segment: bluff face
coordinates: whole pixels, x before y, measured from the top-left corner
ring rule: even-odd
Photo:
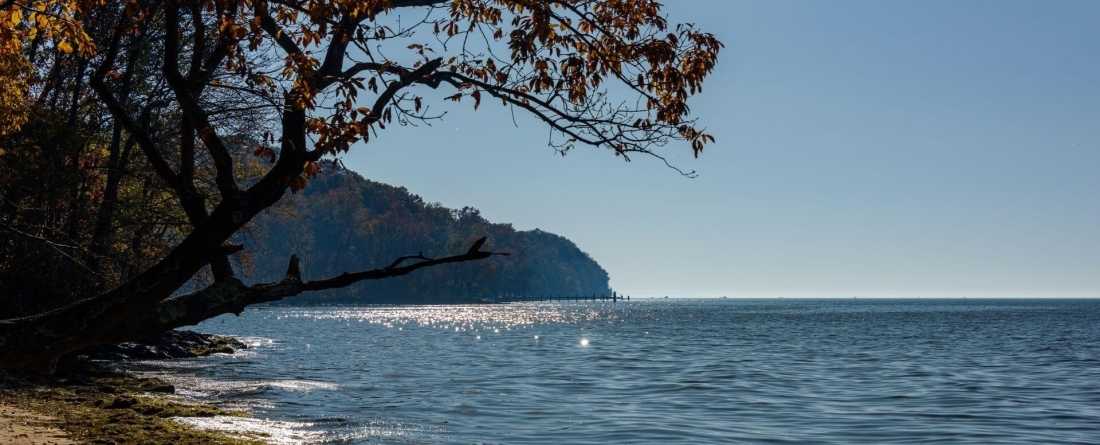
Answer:
[[[454,210],[435,203],[429,203],[405,189],[367,180],[356,173],[345,169],[337,169],[314,178],[306,189],[287,200],[287,205],[259,219],[245,243],[246,249],[257,260],[243,262],[246,281],[262,281],[278,279],[286,273],[286,262],[291,254],[299,255],[303,279],[334,276],[343,272],[382,267],[400,256],[419,253],[431,257],[460,252],[478,238],[487,236],[489,250],[512,253],[481,261],[440,266],[424,269],[402,277],[360,283],[348,288],[315,293],[288,299],[287,303],[442,303],[495,301],[510,295],[545,295],[610,294],[608,273],[591,257],[566,238],[542,230],[518,231],[509,224],[492,223],[483,218],[478,210],[470,207]]]

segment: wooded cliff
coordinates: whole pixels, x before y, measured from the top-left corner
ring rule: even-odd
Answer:
[[[386,266],[378,261],[418,251],[429,257],[462,249],[478,238],[487,236],[494,251],[513,253],[479,262],[450,264],[406,276],[288,298],[284,303],[358,302],[363,303],[434,303],[490,301],[506,295],[543,295],[610,294],[608,274],[597,262],[568,239],[542,230],[518,231],[509,224],[488,222],[475,208],[450,209],[427,201],[403,188],[370,181],[351,171],[342,168],[317,176],[308,188],[288,200],[287,206],[261,217],[245,243],[246,250],[271,261],[244,262],[246,281],[269,281],[283,277],[286,272],[286,259],[295,253],[300,259],[303,279],[338,275],[343,272]]]

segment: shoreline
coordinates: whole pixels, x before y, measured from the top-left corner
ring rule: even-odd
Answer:
[[[217,416],[248,417],[247,413],[222,409],[211,405],[185,403],[165,397],[175,389],[171,384],[157,378],[140,378],[126,373],[102,369],[101,365],[90,364],[85,368],[52,376],[41,376],[18,373],[0,373],[0,408],[3,413],[0,431],[0,443],[172,443],[178,445],[204,444],[247,445],[266,444],[259,435],[201,430],[179,422],[175,418],[207,418]]]
[[[171,443],[175,445],[221,444],[226,445],[254,445],[267,444],[264,434],[244,431],[221,431],[196,428],[179,419],[195,418],[204,419],[227,416],[239,418],[250,417],[248,413],[223,409],[212,405],[174,400],[167,396],[175,392],[174,385],[161,379],[140,377],[110,368],[112,360],[88,360],[88,357],[133,358],[165,358],[172,355],[165,351],[184,351],[192,357],[232,351],[233,346],[244,346],[232,338],[191,333],[183,331],[150,341],[111,346],[105,350],[85,351],[70,359],[53,375],[41,375],[25,371],[0,371],[0,444],[48,444],[67,445],[79,443]],[[126,350],[139,355],[127,355]]]

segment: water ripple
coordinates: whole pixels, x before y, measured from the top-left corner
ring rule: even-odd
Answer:
[[[201,324],[203,331],[240,336],[254,346],[248,353],[183,361],[134,363],[134,369],[176,382],[182,397],[251,410],[257,420],[180,420],[204,427],[265,432],[273,443],[959,443],[1097,443],[1100,428],[1100,302],[1092,300],[669,300],[652,302],[529,304],[486,306],[263,308]]]

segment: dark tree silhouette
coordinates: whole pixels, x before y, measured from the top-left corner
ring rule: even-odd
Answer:
[[[169,200],[148,199],[167,209],[164,235],[141,238],[161,247],[109,286],[87,286],[88,297],[45,313],[0,322],[0,367],[50,370],[61,355],[84,347],[145,336],[303,292],[347,286],[360,281],[399,276],[436,265],[479,260],[495,255],[480,242],[447,256],[405,255],[382,267],[307,282],[291,275],[275,282],[247,285],[235,277],[231,259],[243,248],[232,242],[236,233],[290,192],[300,191],[321,170],[319,163],[370,139],[387,126],[439,118],[423,89],[446,90],[440,97],[478,109],[484,99],[531,114],[553,130],[549,143],[563,154],[578,144],[604,148],[626,160],[638,153],[665,159],[653,150],[675,140],[687,143],[697,156],[712,139],[688,118],[687,98],[701,91],[702,81],[713,68],[721,43],[690,25],[668,26],[657,2],[644,0],[127,0],[122,2],[42,0],[0,1],[0,57],[11,66],[31,66],[32,76],[7,78],[0,86],[0,98],[17,91],[29,98],[29,109],[66,110],[44,119],[64,118],[65,129],[111,127],[107,150],[90,150],[85,138],[69,130],[53,141],[73,148],[52,170],[68,174],[57,185],[66,207],[56,210],[56,224],[3,223],[3,233],[69,252],[79,263],[92,266],[108,250],[120,192],[116,190],[131,172],[156,182],[135,188]],[[212,282],[196,292],[172,296],[205,268]],[[106,213],[89,235],[71,214],[94,214],[93,208]],[[4,131],[35,131],[36,125],[7,117]],[[28,229],[58,227],[55,238]],[[5,147],[24,154],[41,146]],[[12,214],[33,211],[17,204]],[[107,168],[86,169],[91,161]]]

